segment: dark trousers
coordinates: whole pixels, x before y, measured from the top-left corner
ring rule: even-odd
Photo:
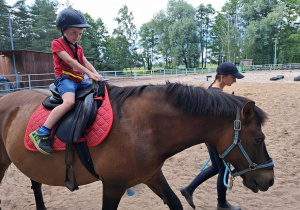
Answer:
[[[225,170],[225,166],[222,160],[219,156],[219,154],[216,148],[207,144],[206,144],[211,159],[212,165],[206,168],[198,174],[194,180],[193,180],[189,186],[194,190],[201,184],[208,179],[218,174],[217,185],[217,189],[218,199],[219,203],[226,203],[226,194],[227,188],[224,186],[223,181]],[[227,173],[226,182],[228,179],[228,175]]]

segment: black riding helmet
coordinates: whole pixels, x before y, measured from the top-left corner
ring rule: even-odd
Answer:
[[[68,28],[88,28],[92,27],[88,24],[87,23],[86,19],[83,14],[79,11],[76,10],[71,7],[68,7],[60,12],[58,15],[56,19],[56,25],[59,30],[60,30],[63,37],[63,38],[70,48],[73,54],[75,59],[80,63],[77,53],[78,47],[76,42],[74,46],[65,36],[64,35],[64,30]],[[75,53],[73,50],[71,46],[73,46],[75,47]]]
[[[88,28],[92,27],[88,24],[87,23],[86,19],[83,14],[79,11],[76,10],[71,7],[68,7],[60,12],[57,17],[56,21],[56,25],[59,30],[63,30],[62,29],[74,27],[75,28]]]

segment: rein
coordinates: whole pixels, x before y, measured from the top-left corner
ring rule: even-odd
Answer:
[[[225,174],[226,176],[227,170],[230,172],[231,176],[231,182],[230,186],[226,185],[227,187],[231,189],[232,185],[233,185],[234,177],[239,176],[253,170],[256,170],[262,168],[274,168],[274,164],[272,158],[265,162],[260,164],[253,163],[249,157],[241,144],[241,140],[239,137],[239,133],[241,129],[240,113],[240,109],[238,108],[237,110],[236,119],[234,122],[234,132],[235,130],[234,136],[234,140],[232,144],[225,150],[223,154],[219,155],[219,156],[223,161],[224,164],[226,168]],[[246,158],[249,164],[248,168],[239,172],[235,170],[230,170],[230,163],[226,163],[224,159],[231,151],[236,145],[238,145],[245,158]]]

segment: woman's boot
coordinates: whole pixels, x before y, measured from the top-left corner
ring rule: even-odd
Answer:
[[[192,189],[190,188],[192,187],[186,186],[184,188],[183,186],[180,190],[181,194],[183,195],[189,204],[194,210],[195,208],[195,206],[193,202],[193,198],[192,195],[194,190]]]

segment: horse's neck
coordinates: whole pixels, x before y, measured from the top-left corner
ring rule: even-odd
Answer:
[[[208,143],[216,146],[225,134],[228,129],[228,124],[229,126],[228,120],[222,120],[216,119],[212,117],[201,117],[189,116],[185,114],[182,118],[177,121],[170,121],[168,127],[173,127],[169,134],[169,139],[164,139],[165,148],[167,155],[171,156],[177,153],[195,145],[202,143]]]
[[[231,119],[221,119],[214,117],[202,117],[186,113],[172,105],[169,100],[164,94],[159,91],[155,92],[148,91],[144,91],[137,97],[131,97],[126,100],[122,106],[121,111],[122,112],[120,125],[124,128],[124,132],[136,141],[140,142],[140,138],[148,142],[144,147],[151,146],[151,151],[154,150],[156,155],[160,155],[165,159],[177,153],[197,144],[204,143],[204,142],[216,145],[219,140],[224,133],[225,126],[228,126]],[[126,122],[126,126],[122,123],[122,122]],[[233,126],[230,122],[231,128]]]

